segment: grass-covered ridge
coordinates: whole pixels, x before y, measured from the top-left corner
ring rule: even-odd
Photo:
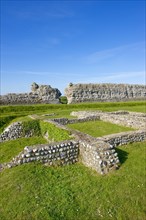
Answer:
[[[145,112],[146,110],[146,102],[144,101],[130,101],[128,102],[108,102],[100,103],[102,102],[92,103],[69,104],[71,105],[64,104],[56,104],[58,105],[52,104],[43,104],[29,105],[25,105],[7,106],[0,106],[0,114],[7,115],[26,115],[38,113],[55,111],[70,110],[78,110],[99,109],[107,111],[110,110],[111,112],[113,108],[113,111],[120,108],[122,111],[123,107],[125,110],[138,111]]]
[[[146,190],[144,185],[145,171],[145,154],[144,156],[146,142],[141,143],[135,143],[120,147],[117,150],[122,164],[120,169],[106,176],[102,176],[78,163],[76,164],[63,167],[46,167],[40,164],[32,163],[19,166],[12,169],[5,170],[4,172],[0,173],[1,179],[1,186],[0,193],[1,207],[0,205],[1,212],[0,216],[1,220],[13,219],[14,220],[65,220],[88,220],[101,219],[108,220],[112,219],[117,220],[123,219],[130,220],[132,219],[139,220],[145,219],[145,196]]]
[[[139,101],[135,102],[132,101],[128,102],[123,102],[95,103],[91,103],[71,104],[70,105],[64,104],[54,104],[28,105],[8,106],[0,106],[0,132],[2,132],[5,127],[11,122],[11,120],[15,121],[30,120],[29,118],[28,120],[28,115],[38,114],[42,119],[50,118],[54,118],[65,117],[71,118],[70,114],[72,111],[87,110],[93,110],[112,111],[122,110],[140,112],[145,112],[146,114],[146,102],[144,101]],[[53,112],[53,115],[49,117],[48,116],[44,116],[42,115],[48,114],[52,114]]]
[[[10,122],[15,118],[17,117],[15,116],[4,116],[6,117],[1,117],[0,120],[0,133],[3,132],[4,128],[8,125],[9,125]]]

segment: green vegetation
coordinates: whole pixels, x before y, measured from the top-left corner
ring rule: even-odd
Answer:
[[[79,163],[72,165],[61,167],[47,167],[38,163],[24,164],[20,166],[5,170],[0,173],[0,220],[6,220],[10,219],[17,220],[94,220],[100,219],[107,220],[118,220],[140,220],[145,219],[145,212],[144,207],[146,190],[144,185],[145,181],[145,150],[146,142],[125,145],[117,148],[118,155],[120,159],[121,165],[120,169],[104,176],[100,176],[94,171],[86,167]],[[0,132],[12,121],[23,121],[26,133],[33,128],[38,137],[22,138],[16,140],[5,142],[0,144],[0,163],[9,162],[15,156],[25,148],[23,147],[48,142],[41,136],[49,133],[48,139],[52,141],[58,141],[70,139],[70,132],[58,128],[54,125],[40,120],[32,120],[26,115],[36,114],[40,115],[41,119],[46,118],[54,118],[54,116],[41,116],[44,114],[50,114],[55,113],[55,117],[71,117],[69,112],[83,110],[94,110],[111,111],[124,110],[142,112],[146,112],[146,103],[143,101],[136,102],[98,103],[86,103],[67,105],[48,105],[0,106]],[[100,136],[123,131],[132,130],[132,129],[100,121],[88,122],[70,125],[69,126],[94,136]]]
[[[28,120],[30,121],[25,121],[21,122],[23,123],[23,134],[25,135],[30,133],[31,131],[34,137],[35,136],[40,136],[41,134],[40,121],[38,120]]]
[[[146,112],[146,102],[144,101],[139,101],[135,102],[131,101],[132,102],[112,102],[106,103],[108,102],[103,103],[97,102],[99,103],[89,103],[71,104],[69,105],[65,104],[61,105],[61,104],[56,105],[54,104],[48,104],[28,105],[4,106],[0,106],[0,114],[3,116],[9,115],[22,116],[33,114],[41,114],[55,112],[59,113],[61,111],[67,110],[71,112],[71,111],[86,110],[98,110],[111,111],[122,110],[122,109],[131,111],[135,111]]]
[[[134,130],[134,129],[127,127],[125,127],[114,124],[107,122],[102,121],[98,120],[100,121],[91,121],[82,123],[70,124],[67,125],[68,127],[73,129],[78,130],[82,132],[90,135],[94,137],[98,137],[110,134],[123,132],[126,131]]]
[[[43,137],[47,132],[48,136],[48,139],[52,141],[60,141],[67,140],[71,139],[70,134],[70,132],[66,130],[62,129],[61,129],[50,123],[46,122],[40,121],[40,126]]]
[[[60,98],[60,102],[63,104],[67,104],[67,97],[65,96],[61,96]]]
[[[1,206],[0,208],[1,212],[0,216],[1,220],[13,219],[14,220],[75,220],[90,220],[99,219],[108,220],[112,219],[117,220],[132,220],[130,219],[140,220],[145,219],[145,196],[146,190],[144,185],[145,173],[145,150],[146,142],[141,143],[135,143],[120,147],[117,150],[122,164],[119,170],[105,176],[100,176],[95,172],[79,163],[63,167],[46,167],[40,164],[32,163],[23,165],[10,169],[4,171],[0,173],[1,179],[1,185],[0,194]]]
[[[26,116],[36,114],[40,115],[41,120],[42,119],[51,118],[56,118],[63,117],[74,118],[69,114],[73,111],[86,110],[91,110],[96,111],[94,110],[110,111],[125,110],[129,111],[146,112],[146,102],[142,101],[138,101],[136,102],[130,101],[132,102],[123,102],[95,103],[90,103],[70,104],[71,105],[63,104],[48,104],[28,105],[4,106],[0,106],[0,116],[1,114],[0,121],[0,132],[2,132],[5,127],[9,124],[10,120],[7,120],[11,118],[11,120],[15,117],[14,121],[31,120]],[[41,115],[48,114],[53,114],[51,113],[55,114],[51,116],[43,116]]]
[[[42,144],[47,142],[44,138],[40,137],[32,137],[30,138],[20,138],[16,140],[9,141],[1,143],[0,144],[0,163],[9,162],[13,159],[12,158],[19,154],[24,148],[25,146],[29,146],[42,143]]]
[[[7,126],[8,126],[9,123],[15,118],[17,117],[15,116],[4,116],[6,117],[1,117],[0,120],[0,133],[3,132],[4,128]]]

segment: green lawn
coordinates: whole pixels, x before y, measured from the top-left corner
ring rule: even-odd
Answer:
[[[17,220],[96,220],[101,219],[108,220],[112,219],[117,220],[145,220],[145,204],[146,200],[145,195],[146,191],[145,186],[145,150],[146,142],[142,143],[136,143],[120,147],[117,150],[122,164],[119,170],[105,176],[100,176],[95,172],[79,163],[63,167],[46,167],[40,164],[36,164],[34,163],[22,165],[11,169],[6,170],[0,173],[1,178],[0,191],[1,210],[0,217],[1,220],[6,220],[10,219]]]
[[[47,142],[44,138],[40,137],[33,137],[29,138],[20,138],[16,140],[7,141],[7,142],[0,143],[0,163],[9,162],[11,162],[9,161],[13,159],[12,158],[16,156],[23,150],[25,146],[29,146],[42,143],[43,144],[45,144]]]
[[[145,220],[146,215],[145,202],[146,204],[145,173],[145,162],[146,142],[136,143],[123,146],[117,148],[118,155],[120,159],[121,165],[120,169],[104,176],[98,174],[92,170],[79,163],[72,165],[61,167],[47,167],[41,164],[37,163],[24,164],[13,168],[4,170],[0,174],[0,219],[3,220],[76,220],[132,220]],[[37,114],[41,115],[46,114],[55,113],[57,117],[70,117],[70,112],[82,110],[99,110],[108,111],[125,110],[141,112],[146,112],[146,106],[144,100],[139,102],[99,103],[86,103],[70,105],[41,105],[19,106],[0,106],[0,131],[13,121],[21,120],[25,122],[25,128],[30,126],[26,123],[31,121],[26,115]],[[40,130],[40,136],[31,138],[21,138],[17,140],[5,142],[0,144],[0,163],[8,162],[21,151],[26,146],[43,143],[47,142],[41,136],[47,132],[50,133],[50,140],[58,141],[70,138],[69,132],[59,130],[53,125],[47,123],[39,122]],[[96,136],[100,136],[123,131],[132,130],[132,129],[100,121],[88,122],[70,126],[81,126],[82,131]]]
[[[102,121],[98,120],[100,121],[92,121],[80,123],[72,124],[68,124],[67,127],[77,130],[81,131],[82,132],[90,135],[94,137],[98,137],[110,134],[123,132],[127,131],[134,130],[134,129],[127,127],[121,126],[107,122]]]
[[[28,105],[8,106],[0,106],[0,132],[2,132],[5,127],[9,125],[12,121],[16,121],[31,120],[26,116],[30,115],[37,114],[39,115],[41,119],[56,118],[62,117],[73,118],[70,114],[73,111],[88,110],[97,111],[95,110],[110,111],[124,110],[127,111],[146,112],[146,102],[144,101],[139,101],[135,102],[131,101],[129,102],[124,102],[96,103],[89,103],[73,104],[69,105],[63,104],[54,104]],[[52,113],[56,115],[50,116],[41,116],[47,114],[52,114]]]
[[[36,120],[32,120],[23,122],[24,123],[26,132],[29,130],[33,129],[38,135],[36,135],[30,138],[20,138],[16,140],[7,141],[2,143],[0,143],[0,163],[6,162],[10,162],[11,159],[15,156],[22,151],[25,146],[31,146],[37,144],[43,144],[49,142],[57,142],[65,140],[69,140],[72,139],[69,131],[62,129],[61,129],[50,123],[45,122]],[[48,132],[48,140],[44,139],[43,137],[46,132]]]

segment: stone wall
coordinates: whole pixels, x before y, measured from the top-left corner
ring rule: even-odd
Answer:
[[[99,116],[102,121],[108,122],[119,125],[130,127],[136,129],[145,130],[146,128],[146,113],[139,113],[124,111],[109,112],[95,111],[79,111],[77,112],[72,112],[71,115],[74,116],[78,117],[78,119],[83,119],[87,117]]]
[[[76,162],[80,159],[83,164],[95,170],[101,174],[105,174],[113,170],[118,169],[120,163],[117,152],[114,147],[130,143],[144,141],[146,140],[146,133],[145,129],[143,130],[138,130],[103,136],[104,137],[95,138],[87,134],[68,128],[65,126],[68,122],[68,120],[71,120],[71,123],[78,123],[77,119],[57,119],[59,120],[53,119],[55,120],[44,120],[52,123],[61,128],[70,130],[76,141],[66,141],[55,143],[32,146],[26,146],[23,151],[10,162],[0,165],[0,169],[9,168],[25,163],[28,163],[34,161],[39,161],[45,164],[50,165],[55,165],[53,166],[71,164]],[[80,122],[87,121],[90,119],[95,120],[100,118],[93,117],[96,116],[95,112],[88,112],[82,111],[84,112],[75,112],[71,114],[82,117]],[[115,115],[116,117],[126,116],[130,117],[130,113],[134,117],[138,117],[143,121],[145,114],[141,113],[136,113],[122,112],[118,112],[108,113],[108,116]],[[21,123],[17,123],[15,129],[20,130],[19,136],[21,133],[21,127],[22,127]],[[102,111],[97,112],[101,115]],[[87,118],[84,116],[88,116]]]
[[[119,168],[119,164],[120,162],[117,154],[113,146],[103,141],[97,141],[90,143],[85,142],[81,141],[80,144],[80,155],[82,163],[88,167],[89,167],[95,170],[100,174],[105,174],[111,171]]]
[[[146,131],[142,130],[137,130],[139,131],[135,131],[123,132],[115,134],[103,136],[101,138],[97,138],[97,140],[101,140],[107,143],[108,143],[114,147],[115,147],[119,146],[124,145],[135,142],[141,142],[146,140]]]
[[[18,94],[14,93],[10,93],[6,95],[1,95],[0,98],[0,104],[3,105],[23,104],[28,104],[45,103],[51,103],[56,104],[60,103],[59,98],[61,96],[61,92],[58,89],[54,88],[53,88],[49,85],[38,85],[35,83],[33,83],[31,87],[31,92],[29,93],[22,93]]]
[[[22,152],[17,156],[13,158],[11,162],[2,164],[1,167],[1,169],[14,167],[19,165],[32,162],[37,161],[41,162],[47,165],[54,166],[62,165],[60,166],[62,166],[75,163],[78,161],[79,147],[79,143],[76,141],[63,141],[65,142],[60,142],[49,144],[45,144],[30,146],[26,146]]]
[[[4,130],[0,135],[0,143],[6,141],[19,139],[17,138],[27,137],[25,138],[32,137],[33,135],[37,135],[35,133],[35,129],[29,129],[26,131],[24,131],[24,126],[22,122],[15,122],[11,124],[5,129]]]
[[[89,117],[88,117],[80,119],[75,119],[61,118],[50,119],[50,121],[53,121],[63,125],[72,124],[76,123],[80,123],[90,121],[100,120],[100,116],[91,116]]]
[[[145,98],[146,98],[146,89],[144,85],[140,85],[120,84],[74,84],[70,83],[68,87],[65,90],[65,94],[67,98],[68,102],[68,104],[72,103],[89,102],[108,101],[116,101],[135,100],[141,100]]]
[[[115,147],[122,145],[124,145],[135,142],[141,142],[146,140],[146,131],[139,131],[141,130],[136,131],[124,132],[116,134],[108,135],[102,137],[96,138],[94,138],[91,136],[78,131],[72,130],[72,132],[75,136],[76,140],[78,140],[79,141],[80,157],[83,164],[95,170],[99,173],[101,174],[105,174],[111,171],[119,168],[120,163],[117,152],[116,153]]]

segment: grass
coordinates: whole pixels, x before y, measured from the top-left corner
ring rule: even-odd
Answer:
[[[141,112],[146,112],[146,102],[142,101],[130,101],[128,102],[109,102],[99,103],[101,102],[95,103],[90,103],[70,104],[71,105],[63,104],[57,104],[59,105],[51,104],[26,105],[6,106],[0,106],[0,114],[3,116],[12,115],[17,116],[17,117],[22,115],[23,116],[31,114],[41,113],[40,114],[46,113],[59,112],[66,110],[70,111],[81,110],[99,110],[97,109],[108,111],[108,109],[113,110],[111,111],[122,109],[124,108],[124,110],[136,111],[136,109]]]
[[[30,115],[37,114],[39,115],[41,119],[54,118],[65,117],[70,118],[74,118],[69,114],[73,111],[88,110],[94,110],[111,111],[124,110],[128,111],[145,112],[146,114],[146,102],[144,101],[139,101],[135,102],[131,101],[129,102],[124,102],[96,103],[91,103],[71,104],[70,105],[64,104],[42,104],[34,105],[4,106],[0,106],[0,116],[1,114],[0,121],[0,132],[2,132],[5,127],[12,121],[10,120],[16,121],[31,120],[26,116]],[[41,116],[47,114],[51,114],[54,113],[56,114],[52,116]]]
[[[94,220],[101,219],[108,220],[112,219],[117,220],[144,220],[145,218],[145,182],[145,154],[144,156],[146,142],[142,143],[135,143],[120,147],[117,150],[122,164],[119,170],[105,176],[100,176],[95,172],[79,163],[63,167],[46,167],[40,164],[32,163],[23,165],[10,169],[6,170],[1,173],[1,187],[0,191],[1,209],[1,220],[13,219],[14,220],[77,220]]]
[[[34,134],[34,136],[30,138],[20,138],[16,140],[9,141],[1,143],[0,144],[0,163],[8,162],[15,156],[22,151],[25,146],[29,146],[37,144],[41,144],[49,142],[56,142],[65,140],[69,140],[71,139],[70,132],[66,130],[62,129],[61,129],[50,123],[37,120],[29,120],[31,121],[26,120],[28,121],[23,121],[24,131],[25,134],[31,130]],[[48,133],[48,140],[44,139],[43,137],[46,133],[47,131]]]
[[[102,121],[98,120],[100,121],[91,121],[82,123],[70,124],[67,125],[68,127],[73,129],[78,130],[82,132],[90,135],[94,137],[98,137],[110,134],[123,132],[133,130],[135,130],[131,128],[118,125],[107,122]]]
[[[9,125],[10,122],[15,118],[17,117],[13,116],[4,116],[6,117],[1,117],[0,120],[0,133],[3,132],[4,128]]]
[[[61,129],[50,123],[46,122],[40,121],[40,126],[41,132],[43,136],[47,133],[48,133],[48,139],[53,142],[53,141],[57,142],[58,141],[69,140],[71,139],[70,132],[66,130],[62,129]]]
[[[100,176],[94,171],[86,167],[79,163],[72,165],[61,167],[46,167],[38,163],[25,164],[14,168],[5,170],[0,173],[0,220],[6,220],[10,219],[17,220],[101,220],[99,219],[108,220],[144,220],[146,215],[145,204],[146,200],[145,196],[146,192],[145,185],[145,150],[146,142],[125,145],[116,149],[120,159],[121,165],[120,169],[105,176]],[[146,106],[144,100],[139,102],[99,103],[85,103],[73,105],[50,105],[0,106],[1,117],[0,118],[1,122],[0,126],[1,130],[13,120],[16,121],[22,119],[23,122],[30,121],[26,115],[35,114],[41,115],[46,114],[55,113],[57,117],[70,117],[70,112],[82,110],[98,110],[109,111],[124,110],[142,112],[146,112]],[[5,142],[0,144],[0,163],[8,162],[27,146],[47,142],[41,136],[29,138],[22,138],[17,140]],[[130,128],[125,128],[105,122],[99,121],[86,123],[86,127],[83,123],[78,124],[86,130],[84,132],[97,135],[96,132],[102,136],[110,132],[114,133],[124,131]],[[45,134],[48,130],[50,134],[50,139],[55,141],[54,137],[65,138],[69,137],[69,133],[60,134],[63,131],[57,131],[55,127],[47,123],[40,122],[41,134]]]
[[[29,138],[22,138],[15,140],[5,142],[1,143],[0,144],[0,163],[9,162],[10,162],[11,159],[23,150],[25,146],[29,146],[42,143],[42,144],[47,142],[44,138],[40,137],[33,137]]]

